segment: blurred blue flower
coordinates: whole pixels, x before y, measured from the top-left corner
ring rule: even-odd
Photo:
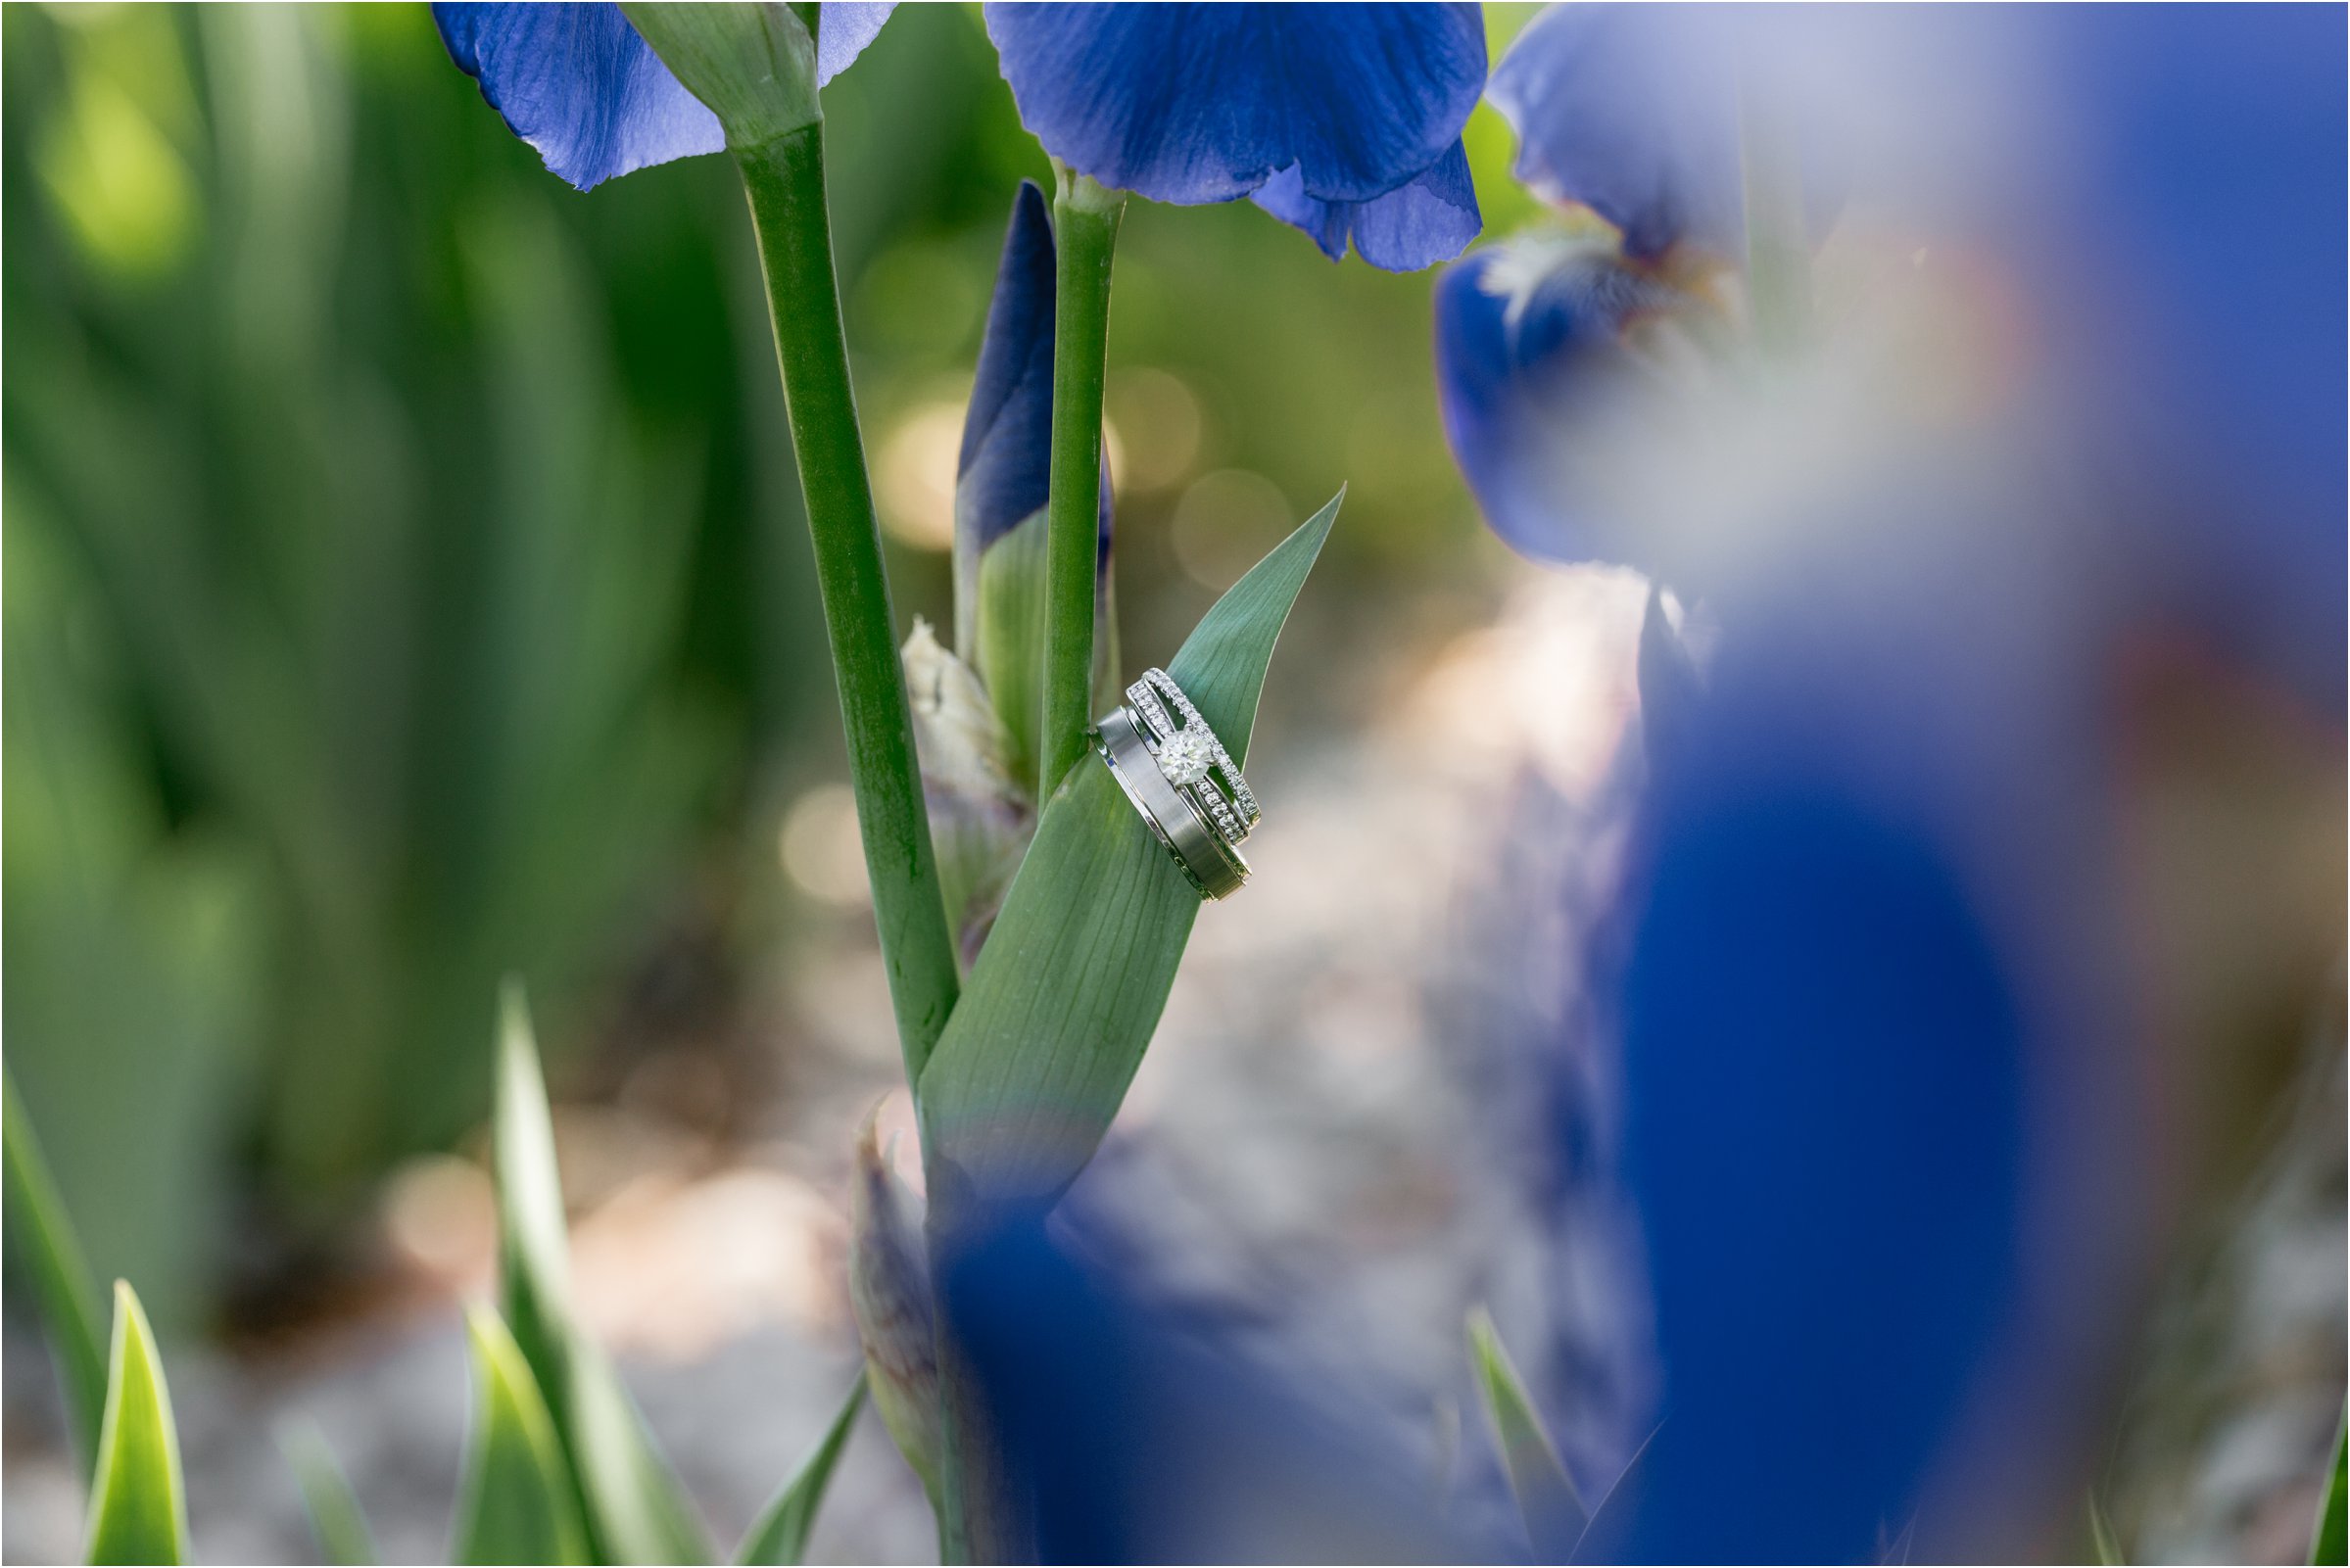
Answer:
[[[1667,753],[1674,768],[1650,810],[1651,856],[1637,893],[1622,999],[1626,1182],[1637,1200],[1654,1306],[1664,1423],[1643,1460],[1643,1497],[1607,1552],[1635,1561],[1871,1561],[1904,1531],[2015,1307],[2023,1215],[2026,1026],[2015,983],[1946,840],[1858,784],[1832,751],[1779,740],[1820,694],[1800,687],[1742,692],[1706,705],[1711,733]]]
[[[2337,726],[2344,667],[2344,22],[2340,12],[1838,8],[1731,17],[1563,8],[1540,18],[1497,70],[1494,95],[1522,132],[1521,177],[1622,227],[1628,261],[1564,249],[1476,252],[1438,283],[1439,378],[1449,437],[1492,526],[1532,554],[1620,560],[1703,592],[1717,639],[1702,678],[1653,601],[1640,665],[1651,772],[1620,919],[1622,1179],[1649,1265],[1664,1420],[1600,1559],[1878,1561],[1916,1520],[1918,1556],[1993,1561],[2028,1551],[2078,1505],[2078,1482],[2163,1221],[2153,1213],[2164,1064],[2136,1054],[2171,995],[2129,968],[2150,914],[2122,857],[2138,827],[2117,758],[2113,671],[2151,641],[2212,641]],[[1798,145],[1838,148],[1837,187],[1865,220],[1838,244],[1865,277],[1919,280],[1928,348],[1823,315],[1824,348],[1761,400],[1735,399],[1639,459],[1657,516],[1699,495],[1713,534],[1696,567],[1599,513],[1581,457],[1622,426],[1622,313],[1598,281],[1688,243],[1735,256],[1735,95],[1744,84],[1800,103]],[[1888,408],[1936,376],[1960,386],[1987,339],[2012,350],[1979,399]],[[1735,73],[1715,66],[1740,26],[1754,34]],[[1809,403],[1858,362],[1891,368]]]
[[[2031,237],[2063,314],[2109,329],[2077,345],[2109,426],[2108,473],[2139,477],[2134,522],[2158,536],[2165,589],[2215,642],[2244,664],[2279,679],[2321,722],[2339,726],[2345,701],[2345,576],[2350,573],[2342,434],[2350,414],[2342,346],[2350,325],[2342,285],[2346,264],[2345,134],[2350,116],[2340,65],[2347,25],[2341,10],[2264,7],[2248,12],[2192,7],[2128,9],[2126,25],[2093,10],[2037,16],[2036,56],[2054,61],[2080,109],[2069,171]]]
[[[1436,369],[1444,432],[1488,522],[1511,546],[1538,559],[1566,562],[1600,559],[1655,568],[1642,542],[1627,536],[1582,494],[1576,462],[1579,448],[1637,367],[1624,346],[1625,330],[1642,316],[1684,305],[1680,291],[1625,262],[1598,238],[1535,233],[1486,247],[1447,268],[1436,285]]]
[[[1722,18],[1700,7],[1599,4],[1553,5],[1526,26],[1495,68],[1487,95],[1520,137],[1515,177],[1546,200],[1587,205],[1621,230],[1627,255],[1652,258],[1685,237],[1727,256],[1742,249],[1743,205],[1740,179],[1737,83],[1721,44]]]
[[[1056,159],[1102,183],[1157,200],[1193,206],[1258,194],[1260,205],[1314,236],[1327,255],[1342,256],[1350,234],[1365,260],[1389,270],[1416,269],[1456,256],[1477,232],[1479,218],[1458,139],[1485,85],[1483,22],[1475,4],[989,4],[984,17],[1025,123]]]
[[[725,137],[715,115],[683,87],[613,3],[453,3],[442,0],[431,11],[455,64],[479,82],[484,97],[521,139],[539,151],[549,169],[582,190],[637,169],[676,159],[724,150]],[[893,0],[829,0],[821,8],[818,36],[818,82],[828,82],[863,52],[893,8]]]
[[[1662,283],[1680,245],[1733,260],[1741,253],[1737,101],[1743,91],[1775,107],[1803,159],[1816,227],[1832,203],[1936,256],[1971,258],[2026,302],[2030,374],[2100,485],[2132,488],[2114,499],[2137,590],[2325,714],[2339,714],[2345,605],[2332,587],[2349,568],[2339,433],[2350,414],[2342,371],[2345,94],[2327,67],[2344,27],[2332,12],[2263,11],[2236,23],[2202,9],[1977,13],[1960,8],[1726,11],[1703,7],[1560,5],[1540,14],[1496,67],[1490,96],[1521,133],[1517,175],[1548,199],[1586,204],[1618,228],[1651,311],[1686,309]],[[1594,262],[1555,248],[1556,280],[1531,279],[1539,250],[1500,263],[1471,255],[1439,284],[1438,365],[1449,438],[1487,517],[1503,538],[1538,559],[1624,561],[1681,584],[1687,567],[1597,510],[1573,451],[1599,410],[1622,405],[1595,377],[1620,358],[1607,350],[1612,312],[1566,303],[1593,295]],[[2196,222],[2179,222],[2180,191],[2191,186]]]
[[[1740,95],[1794,132],[1812,228],[1824,231],[1840,201],[1844,163],[1834,142],[1803,115],[1803,92],[1788,80],[1787,62],[1830,29],[1781,12],[1693,5],[1571,4],[1550,6],[1521,31],[1494,70],[1487,95],[1520,138],[1513,174],[1548,203],[1587,206],[1620,231],[1626,256],[1654,260],[1684,241],[1720,258],[1743,258],[1745,244]]]
[[[1283,1372],[1234,1354],[1228,1324],[1149,1302],[1132,1265],[1133,1245],[1065,1212],[1055,1224],[1031,1211],[990,1216],[962,1230],[949,1246],[940,1290],[948,1326],[977,1384],[1001,1494],[1026,1505],[1019,1559],[1042,1562],[1454,1562],[1504,1560],[1505,1543],[1479,1537],[1441,1517],[1422,1457],[1403,1446],[1397,1424],[1369,1408],[1344,1407],[1326,1385],[1310,1392]]]

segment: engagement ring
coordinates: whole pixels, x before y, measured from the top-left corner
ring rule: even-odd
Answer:
[[[1262,816],[1240,769],[1179,687],[1162,670],[1154,668],[1127,689],[1128,703],[1103,719],[1093,732],[1094,746],[1139,814],[1195,887],[1205,896],[1223,899],[1243,885],[1251,870],[1239,847]]]

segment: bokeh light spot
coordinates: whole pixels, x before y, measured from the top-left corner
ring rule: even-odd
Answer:
[[[1189,487],[1175,506],[1171,525],[1171,542],[1177,561],[1186,574],[1207,588],[1221,592],[1239,580],[1299,520],[1284,493],[1268,478],[1251,470],[1225,469],[1207,473]]]
[[[862,906],[871,900],[853,795],[847,786],[829,783],[806,791],[787,811],[778,842],[784,871],[798,888],[821,902],[844,908]]]
[[[876,494],[884,526],[893,539],[920,549],[943,551],[951,547],[954,536],[954,499],[964,409],[961,402],[935,401],[920,404],[890,427],[883,439],[875,474]]]

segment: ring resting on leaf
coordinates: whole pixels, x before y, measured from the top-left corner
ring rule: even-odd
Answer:
[[[1240,847],[1262,815],[1240,769],[1178,686],[1162,670],[1153,668],[1127,689],[1128,702],[1103,719],[1092,732],[1093,746],[1141,817],[1196,889],[1209,898],[1225,898],[1244,884],[1251,871]]]

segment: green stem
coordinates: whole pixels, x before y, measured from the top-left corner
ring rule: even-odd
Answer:
[[[910,1087],[914,1085],[956,1001],[958,978],[924,799],[874,507],[857,421],[833,262],[823,166],[822,122],[817,121],[735,154],[752,214],[811,535],[881,944]]]
[[[1046,624],[1037,799],[1041,804],[1085,750],[1092,684],[1104,388],[1112,267],[1125,196],[1063,168],[1055,204],[1056,294],[1046,562]]]
[[[1810,248],[1798,151],[1783,120],[1743,89],[1740,96],[1742,173],[1751,302],[1756,340],[1768,354],[1780,357],[1798,348],[1809,335],[1811,318]]]

